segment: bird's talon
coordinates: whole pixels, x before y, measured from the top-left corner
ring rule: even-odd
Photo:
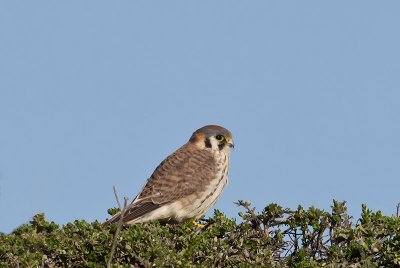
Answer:
[[[196,227],[201,228],[203,228],[207,225],[199,223],[195,221],[193,221],[193,223]]]

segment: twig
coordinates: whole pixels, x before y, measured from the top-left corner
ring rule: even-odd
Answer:
[[[111,268],[113,256],[115,252],[116,247],[119,234],[123,224],[123,219],[126,209],[127,205],[128,197],[124,197],[124,206],[122,209],[120,217],[118,223],[117,229],[115,233],[113,241],[110,255],[109,259],[107,263],[107,268]],[[121,208],[117,193],[114,186],[113,185],[114,192],[116,196],[118,203],[118,204],[120,207]]]
[[[120,210],[121,212],[122,210],[122,208],[119,200],[118,193],[117,193],[115,185],[113,185],[113,188],[114,194],[116,198],[117,204],[118,202],[118,206]]]
[[[400,209],[400,201],[397,205],[397,212],[396,213],[397,217],[399,217]]]

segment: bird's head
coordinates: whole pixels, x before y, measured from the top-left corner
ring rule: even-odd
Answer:
[[[214,125],[207,125],[195,131],[190,138],[189,142],[194,144],[202,148],[214,150],[225,151],[229,152],[234,146],[232,135],[230,131],[220,126]]]

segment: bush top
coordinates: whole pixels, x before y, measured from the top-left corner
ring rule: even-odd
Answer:
[[[300,205],[295,210],[285,209],[276,204],[270,204],[258,213],[249,202],[239,201],[241,222],[226,217],[217,209],[213,216],[201,222],[206,225],[202,228],[191,222],[178,225],[171,225],[154,222],[123,227],[117,239],[116,248],[113,258],[113,267],[272,267],[319,267],[323,266],[334,267],[400,267],[400,220],[398,216],[385,216],[379,211],[373,212],[363,205],[361,217],[355,223],[348,214],[345,202],[333,201],[331,213],[312,207],[305,209]],[[117,225],[104,226],[98,221],[90,223],[83,220],[77,220],[60,227],[57,223],[46,221],[44,214],[36,214],[29,224],[22,225],[10,234],[0,234],[0,267],[105,267],[110,256],[111,249]]]

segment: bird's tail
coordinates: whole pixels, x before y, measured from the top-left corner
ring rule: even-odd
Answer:
[[[121,216],[121,212],[117,212],[116,214],[109,219],[106,220],[103,224],[104,226],[119,222]]]

